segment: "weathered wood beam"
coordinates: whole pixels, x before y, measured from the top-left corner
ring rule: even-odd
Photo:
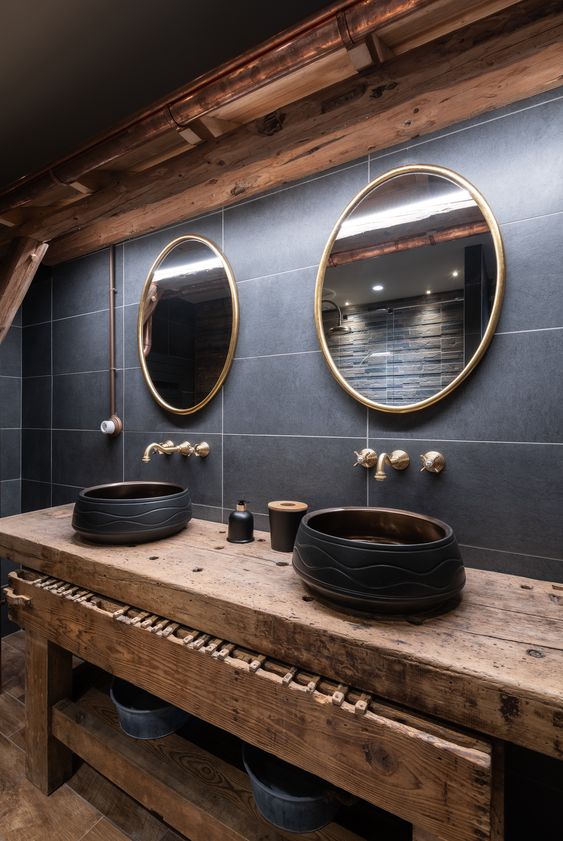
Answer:
[[[0,268],[0,344],[5,337],[32,281],[48,247],[48,243],[29,238],[19,238],[14,241],[11,249]]]
[[[171,130],[182,130],[191,122],[202,117],[218,107],[254,91],[342,47],[344,37],[352,44],[362,42],[370,31],[431,5],[436,0],[340,0],[318,14],[275,36],[251,51],[199,78],[167,100],[141,113],[135,120],[104,137],[42,173],[10,188],[0,200],[0,211],[29,204],[48,193],[56,182],[66,184],[79,183],[82,176],[159,137]]]
[[[366,246],[345,251],[334,252],[329,256],[328,265],[334,267],[358,261],[370,259],[392,253],[438,244],[489,232],[489,225],[485,222],[477,222],[435,231],[429,233],[381,243],[371,246]]]
[[[403,142],[560,85],[563,62],[563,12],[559,0],[541,3],[536,0],[525,0],[517,5],[388,63],[359,80],[348,81],[286,107],[276,133],[262,136],[256,127],[246,126],[221,139],[187,152],[153,169],[121,179],[117,186],[88,197],[71,209],[50,214],[41,225],[24,226],[24,232],[42,239],[61,238],[52,247],[48,262],[59,262],[119,241],[252,196],[365,154]]]

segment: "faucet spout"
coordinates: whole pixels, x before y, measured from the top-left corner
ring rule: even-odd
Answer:
[[[142,463],[149,463],[154,452],[158,452],[160,454],[170,454],[171,450],[174,446],[173,441],[166,441],[161,444],[156,442],[151,443],[147,446],[142,457]]]
[[[378,481],[383,481],[387,479],[387,475],[385,471],[385,466],[388,464],[396,470],[404,470],[410,465],[410,459],[407,453],[401,450],[395,450],[390,453],[382,452],[379,456],[377,460],[376,470],[374,478]]]

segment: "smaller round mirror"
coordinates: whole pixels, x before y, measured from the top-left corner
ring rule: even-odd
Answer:
[[[151,268],[144,287],[139,307],[137,332],[139,357],[145,379],[153,397],[162,408],[178,414],[191,414],[205,406],[221,388],[231,366],[237,340],[239,316],[237,291],[232,271],[225,257],[215,244],[200,235],[186,235],[171,242],[162,251]]]
[[[491,340],[498,321],[504,288],[504,256],[498,224],[484,199],[472,185],[453,171],[431,165],[412,165],[388,172],[363,189],[341,215],[327,243],[318,273],[315,302],[315,319],[321,348],[332,373],[343,388],[364,405],[386,412],[408,412],[426,408],[450,393],[478,364]]]

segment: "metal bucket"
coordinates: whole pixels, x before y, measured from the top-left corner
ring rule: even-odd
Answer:
[[[110,696],[116,708],[122,730],[128,735],[137,739],[150,739],[161,738],[174,732],[184,725],[190,718],[189,714],[182,710],[163,701],[159,698],[119,678],[114,678],[110,690]]]
[[[339,798],[340,792],[325,781],[250,745],[243,744],[243,761],[251,782],[253,794],[259,811],[263,818],[277,828],[288,832],[301,833],[312,832],[321,829],[333,820],[341,804]]]

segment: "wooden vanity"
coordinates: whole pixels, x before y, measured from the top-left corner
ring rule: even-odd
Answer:
[[[465,841],[503,838],[503,742],[511,742],[563,760],[563,585],[470,569],[462,604],[450,614],[431,618],[373,619],[340,613],[312,599],[292,571],[290,556],[272,551],[265,533],[246,546],[226,543],[226,526],[194,519],[183,533],[161,542],[128,547],[104,547],[84,543],[71,529],[72,505],[2,519],[0,523],[0,555],[25,567],[11,574],[7,596],[12,617],[27,631],[26,729],[28,777],[47,794],[56,789],[69,775],[74,752],[194,841],[275,840],[286,837],[257,818],[244,774],[194,747],[181,775],[172,771],[166,754],[178,749],[178,736],[157,752],[118,733],[102,699],[72,700],[72,654],[132,682],[205,720],[414,824],[413,838]],[[352,841],[359,837],[336,823],[308,837],[326,841]],[[203,765],[226,782],[220,791],[199,772]]]

